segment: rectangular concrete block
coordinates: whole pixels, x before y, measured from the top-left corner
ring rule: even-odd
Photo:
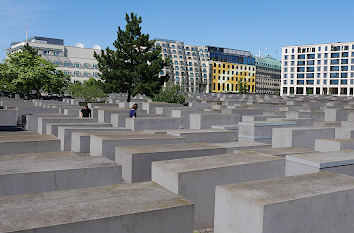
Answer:
[[[181,129],[177,130],[167,130],[167,133],[173,135],[182,137],[186,139],[186,142],[205,142],[209,143],[228,142],[233,142],[237,141],[237,132],[233,130],[211,129],[202,129],[198,130],[188,129]]]
[[[123,184],[111,186],[105,186],[82,189],[70,190],[11,196],[0,197],[0,232],[27,233],[37,232],[42,233],[48,232],[55,233],[130,233],[193,233],[193,223],[194,205],[189,201],[175,194],[152,182],[146,182],[135,184]]]
[[[181,119],[179,118],[167,117],[139,117],[137,118],[126,118],[126,120],[125,127],[134,131],[145,130],[149,130],[168,129],[178,129],[181,125]]]
[[[15,154],[30,153],[53,152],[60,152],[60,140],[54,136],[48,135],[31,134],[25,135],[14,135],[8,136],[4,136],[0,137],[0,155]]]
[[[94,118],[87,118],[69,117],[38,117],[38,133],[43,134],[47,134],[47,128],[46,124],[49,123],[95,123],[98,121]]]
[[[315,150],[318,151],[322,152],[333,151],[338,151],[350,149],[354,149],[354,139],[316,139],[315,144]]]
[[[80,157],[70,152],[46,152],[44,153],[36,153],[18,154],[4,155],[0,156],[0,196],[5,195],[12,195],[34,193],[71,189],[118,184],[122,183],[121,174],[121,165],[115,163],[108,159],[100,157],[92,157],[84,156]]]
[[[213,227],[214,222],[215,186],[264,179],[281,177],[285,176],[285,160],[277,157],[271,156],[258,152],[240,151],[240,153],[180,159],[156,162],[152,162],[152,180],[158,183],[168,189],[186,198],[195,204],[195,229],[203,229]]]
[[[258,121],[253,122],[240,122],[238,123],[239,129],[239,138],[245,138],[253,140],[262,139],[271,139],[272,137],[272,129],[275,128],[294,127],[296,126],[296,122],[286,121]]]
[[[17,126],[18,112],[18,110],[16,109],[0,109],[0,126]]]
[[[190,116],[190,129],[206,129],[211,128],[212,125],[215,125],[236,124],[241,121],[241,116],[238,114],[224,114],[209,112],[205,112],[201,113],[191,113]]]
[[[197,157],[202,156],[207,156],[219,154],[225,154],[228,149],[216,146],[205,143],[184,143],[182,144],[173,144],[141,146],[122,147],[116,147],[115,156],[115,161],[122,165],[123,176],[123,180],[129,183],[136,182],[146,181],[151,180],[151,163],[155,161],[169,160],[173,159]]]
[[[316,139],[330,139],[334,138],[335,134],[335,127],[298,127],[296,128],[273,128],[272,146],[273,148],[292,147],[297,147],[310,149],[314,149]]]
[[[114,161],[115,159],[115,147],[122,146],[128,146],[149,145],[172,144],[177,144],[185,142],[185,139],[180,137],[168,135],[149,134],[140,132],[137,134],[127,134],[127,133],[120,135],[104,136],[90,135],[90,156],[105,156],[110,159]]]
[[[286,155],[286,175],[288,176],[304,174],[316,172],[321,172],[326,171],[353,176],[354,176],[354,151],[351,150],[332,152],[317,152],[292,155]]]
[[[354,178],[349,176],[342,175],[326,172],[321,173],[317,173],[258,181],[248,182],[222,186],[217,186],[216,191],[215,216],[214,233],[290,233],[332,233],[351,232],[354,227],[353,217],[354,215],[354,206],[347,203],[353,203],[354,199]]]

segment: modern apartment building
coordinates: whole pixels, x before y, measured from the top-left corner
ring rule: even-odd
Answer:
[[[93,55],[94,51],[100,53],[101,49],[97,44],[92,48],[84,48],[83,43],[77,43],[75,47],[71,46],[64,46],[64,40],[60,39],[49,38],[43,37],[34,36],[27,41],[17,42],[12,42],[10,48],[6,50],[9,54],[17,51],[21,51],[27,42],[31,47],[35,48],[42,57],[56,65],[58,70],[62,70],[66,74],[70,75],[72,81],[78,81],[82,82],[89,79],[90,77],[99,78],[99,73],[97,61]]]
[[[170,76],[170,80],[174,83],[183,87],[186,92],[210,92],[211,83],[210,80],[210,68],[209,70],[210,62],[208,48],[204,46],[185,45],[184,42],[173,40],[160,39],[156,39],[155,45],[161,46],[162,50],[162,57],[166,58],[169,57],[172,62],[171,66],[165,68],[161,71],[161,75],[165,75],[167,72]]]
[[[155,45],[161,46],[162,50],[162,56],[170,58],[172,62],[171,66],[166,68],[161,71],[161,75],[170,74],[170,79],[174,83],[183,87],[186,92],[204,92],[208,93],[213,92],[237,92],[236,83],[238,81],[232,81],[232,79],[237,80],[245,79],[245,83],[251,92],[254,92],[254,85],[251,76],[253,71],[255,71],[254,63],[254,59],[249,51],[245,51],[209,46],[203,46],[185,45],[184,42],[174,40],[156,39]],[[227,73],[214,73],[214,68],[221,72],[224,66],[227,66],[228,64],[232,64],[236,65],[231,70],[223,70]]]
[[[276,94],[279,95],[280,93],[281,75],[281,61],[271,57],[255,57],[256,73],[256,93],[261,94],[268,94],[272,95]]]
[[[309,94],[320,95],[331,94],[335,95],[354,96],[354,42],[337,42],[339,43],[318,44],[310,45],[292,46],[282,47],[282,60],[281,95],[288,95],[292,94],[303,95]]]

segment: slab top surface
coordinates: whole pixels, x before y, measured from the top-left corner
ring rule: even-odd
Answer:
[[[110,166],[118,166],[118,164],[104,157],[90,157],[78,156],[71,152],[47,152],[43,153],[38,153],[18,154],[4,155],[0,156],[0,175],[9,174],[21,173],[38,172],[48,171],[63,170],[86,168],[105,167]]]
[[[306,165],[318,168],[325,168],[339,166],[349,165],[354,164],[354,151],[350,150],[342,150],[344,151],[330,152],[320,152],[308,153],[300,154],[288,155],[286,156],[286,160]]]
[[[184,134],[189,134],[208,133],[216,133],[220,132],[220,133],[224,132],[229,133],[227,132],[231,133],[234,132],[230,130],[220,129],[210,128],[212,129],[183,129],[171,130],[167,130],[168,133]]]
[[[158,162],[154,162],[154,165],[161,166],[176,173],[180,173],[192,171],[211,169],[241,165],[248,164],[263,162],[273,161],[280,160],[284,160],[284,159],[277,157],[267,155],[256,152],[248,151],[243,151],[237,153],[211,156],[199,157],[170,160],[162,161]]]
[[[36,134],[32,135],[32,134],[27,135],[21,134],[23,135],[15,135],[0,137],[0,143],[11,142],[19,142],[24,141],[22,142],[31,141],[43,141],[56,140],[60,140],[56,137],[51,135],[44,135]]]
[[[210,143],[210,145],[220,146],[226,148],[248,147],[263,146],[269,146],[269,144],[257,142],[251,141],[239,141],[235,142],[219,143]]]
[[[292,147],[288,147],[284,148],[267,148],[257,149],[253,149],[250,151],[255,151],[263,153],[274,156],[285,155],[297,154],[308,153],[314,152],[313,150],[305,149],[306,148]]]
[[[283,202],[306,198],[337,192],[354,189],[354,177],[328,172],[319,172],[303,175],[291,176],[280,178],[263,180],[259,181],[246,182],[228,185],[219,186],[217,187],[228,192],[232,192],[237,197],[251,201],[261,205],[266,205]]]
[[[209,145],[211,144],[200,142],[202,143],[188,143],[168,144],[155,145],[139,146],[122,146],[116,147],[120,150],[121,150],[134,154],[154,153],[163,152],[184,151],[200,150],[213,149],[221,149],[223,148],[219,146]]]
[[[142,182],[144,183],[125,184],[64,191],[47,192],[36,194],[19,195],[0,197],[0,232],[11,232],[57,225],[93,220],[157,210],[192,205],[191,202],[167,190],[153,182]]]

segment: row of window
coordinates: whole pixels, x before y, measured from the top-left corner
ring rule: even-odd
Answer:
[[[207,53],[208,51],[208,49],[204,49],[200,48],[198,49],[194,47],[184,46],[179,45],[175,46],[174,44],[171,45],[163,43],[159,44],[161,43],[156,43],[157,46],[165,47],[174,49],[178,48],[176,49],[183,49],[183,48],[188,51],[196,51],[203,52]]]
[[[350,52],[344,52],[340,53],[331,53],[331,58],[339,58],[340,56],[343,57],[349,57]],[[297,58],[302,60],[305,59],[315,59],[316,57],[316,55],[314,54],[307,54],[307,57],[305,54],[301,54],[297,56]],[[283,59],[288,61],[289,57],[288,55],[284,55]],[[326,58],[328,58],[328,53],[323,53],[323,57]],[[291,55],[290,58],[292,60],[296,59],[295,58],[295,55]],[[322,54],[317,54],[317,58],[322,58]],[[351,52],[351,56],[354,57],[354,52]]]
[[[197,57],[185,57],[181,55],[177,56],[178,55],[173,55],[173,59],[174,58],[178,59],[176,58],[183,59],[194,60],[209,61],[209,58],[200,58],[200,59]],[[162,57],[169,58],[171,58],[171,56],[167,54],[162,54]]]
[[[65,62],[63,63],[60,61],[54,61],[53,64],[59,67],[77,68],[94,69],[99,69],[98,64],[92,64],[92,65],[88,63],[84,63],[83,65],[80,63],[75,62],[74,64],[69,62]]]
[[[196,66],[200,66],[200,64],[199,64],[195,62],[194,65],[192,62],[188,62],[180,61],[180,65],[184,65],[193,66],[193,65]],[[178,65],[178,61],[174,61],[174,64],[177,65]],[[204,67],[206,67],[206,65],[204,62],[202,65]]]
[[[222,83],[213,83],[213,91],[229,91],[234,92],[238,91],[238,85],[236,84],[237,85],[226,83],[226,86],[225,83],[221,84]],[[255,89],[254,85],[246,85],[247,88],[249,92],[254,92]]]
[[[74,71],[73,73],[69,71],[64,70],[63,73],[70,76],[79,77],[86,77],[88,78],[93,77],[97,78],[99,77],[99,73],[95,72],[92,73],[86,72],[81,73],[80,71]]]
[[[249,76],[247,75],[254,76],[256,75],[253,73],[246,72],[230,71],[226,71],[228,72],[226,73],[226,72],[224,69],[222,73],[222,74],[226,74],[237,75],[241,75],[242,77],[242,75]],[[216,73],[221,74],[221,70],[215,70],[214,68],[213,72],[214,74]]]
[[[354,78],[354,72],[350,72],[352,73],[331,73],[329,75],[330,78],[339,78],[339,77],[343,78],[347,78],[349,74],[350,74],[351,77]],[[306,78],[313,78],[315,77],[315,73],[306,73]],[[301,73],[296,75],[297,78],[305,78],[305,74],[304,74]],[[323,78],[328,78],[327,73],[323,73]],[[316,77],[319,78],[321,77],[321,73],[317,73]],[[288,76],[289,75],[285,74],[283,76],[284,79],[288,78]],[[294,75],[292,74],[291,73],[290,78],[294,78]]]
[[[329,80],[328,84],[329,83],[331,85],[338,85],[340,83],[342,85],[346,85],[348,84],[348,80],[346,79],[341,80],[335,79],[337,80]],[[297,80],[296,85],[306,85],[304,84],[310,85],[314,85],[315,83],[315,81],[313,80],[306,80],[306,83],[305,80]],[[316,84],[319,85],[321,84],[321,80],[316,80]],[[350,79],[350,84],[353,85],[354,83],[354,79]],[[327,80],[323,80],[322,84],[327,85]],[[291,85],[295,83],[294,82],[293,80],[290,80],[290,83]],[[287,80],[284,80],[284,85],[288,84],[287,83]]]
[[[222,68],[224,69],[228,68],[226,69],[231,69],[229,68],[234,69],[239,69],[239,66],[237,65],[228,65],[222,64]],[[255,71],[255,69],[253,66],[252,69],[249,65],[249,67],[244,66],[240,66],[240,69],[243,70],[243,69],[246,70]],[[217,64],[215,62],[213,66],[216,67],[217,67],[221,68],[221,64]]]
[[[332,45],[331,47],[331,51],[344,51],[349,50],[350,45],[341,45],[343,46],[337,45]],[[316,52],[316,48],[308,48],[310,47],[304,48],[298,47],[297,53],[301,53]],[[321,51],[321,47],[317,47],[317,51],[319,52]],[[292,47],[291,52],[291,53],[295,53],[295,49],[293,48]],[[286,53],[290,52],[290,49],[285,49],[285,53]],[[325,46],[324,49],[326,51],[328,51],[328,46]],[[354,44],[351,46],[353,50],[354,48]]]
[[[221,76],[215,77],[217,76],[213,76],[214,80],[222,80],[226,81],[224,80],[231,81],[229,80],[234,81],[236,81],[243,80],[243,78],[233,77],[229,78],[231,77],[226,77],[222,76],[221,78]],[[250,82],[254,83],[255,79],[254,81],[254,78],[250,79],[248,79],[248,82]]]
[[[292,72],[314,72],[315,68],[316,67],[309,66],[311,67],[298,67],[295,69],[294,67],[290,67],[290,69],[286,67],[284,67],[283,72],[285,72],[285,73],[289,71]],[[339,71],[339,70],[343,71],[347,71],[349,70],[349,66],[344,65],[344,67],[342,63],[342,66],[323,66],[323,70],[322,67],[317,67],[317,69],[316,70],[320,72],[322,70],[326,72],[327,70],[328,72],[328,67],[330,67],[329,70],[332,71]],[[352,71],[354,71],[354,65],[350,66],[351,70]]]
[[[330,62],[330,64],[349,64],[349,59],[331,59]],[[296,62],[297,66],[314,65],[316,64],[315,61],[316,60],[309,60],[307,61],[298,61],[297,64]],[[317,60],[317,65],[321,65],[321,60]],[[324,63],[322,64],[326,65],[328,64],[328,60],[324,60]],[[284,63],[284,66],[288,66],[288,62],[286,60]],[[295,66],[295,63],[293,60],[290,64],[292,65],[290,66]],[[354,59],[351,59],[351,63],[354,64]]]

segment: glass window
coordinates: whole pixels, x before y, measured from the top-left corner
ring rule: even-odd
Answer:
[[[341,84],[344,85],[348,84],[347,83],[347,80],[345,79],[346,80],[341,80]]]
[[[315,59],[315,54],[308,54],[307,57],[309,59]]]
[[[327,80],[323,80],[323,84],[327,84]]]
[[[306,76],[306,78],[314,78],[314,73],[307,73]]]
[[[339,58],[340,57],[340,53],[331,53],[331,58]]]
[[[60,54],[60,51],[56,51],[58,50],[54,51],[54,55],[57,56],[61,55]]]
[[[307,72],[314,72],[314,67],[307,67]]]
[[[348,77],[348,73],[341,73],[341,78],[347,78]]]
[[[330,80],[330,85],[338,85],[338,80]]]
[[[74,65],[76,68],[80,68],[80,64],[78,63],[74,63]]]
[[[330,76],[330,78],[339,78],[339,73],[331,73]]]
[[[298,59],[305,59],[305,55],[298,55]]]
[[[314,65],[314,60],[308,60],[307,63],[307,65]]]
[[[348,59],[341,59],[341,63],[344,64],[348,64]]]
[[[175,70],[179,70],[179,66],[175,66]]]

